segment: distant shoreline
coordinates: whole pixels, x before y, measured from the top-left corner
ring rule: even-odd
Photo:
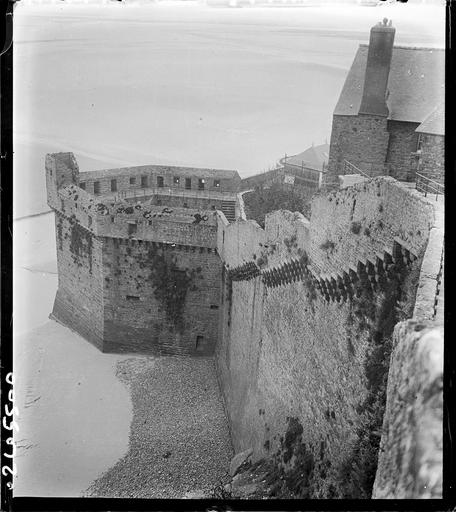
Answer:
[[[46,215],[53,212],[51,211],[53,210],[46,210],[46,211],[33,214],[27,215],[21,217],[13,218],[13,222],[14,222],[30,218]]]

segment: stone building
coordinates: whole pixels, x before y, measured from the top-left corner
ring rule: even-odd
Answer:
[[[216,210],[224,212],[226,218],[233,221],[240,214],[236,193],[241,179],[237,172],[162,166],[147,166],[80,173],[73,153],[59,153],[46,156],[47,203],[55,212],[59,282],[52,317],[76,331],[103,351],[125,351],[158,354],[212,354],[217,340],[222,266],[217,251],[217,229]]]
[[[337,176],[345,174],[388,175],[402,181],[415,181],[417,171],[439,181],[443,181],[444,163],[444,116],[445,54],[443,49],[394,46],[395,27],[385,19],[371,29],[369,45],[360,45],[348,74],[334,111],[328,168],[328,180],[337,181]]]
[[[298,154],[284,157],[280,162],[283,166],[285,176],[289,176],[288,180],[296,187],[301,187],[310,190],[317,190],[321,187],[328,162],[329,150],[329,144],[325,143],[317,146],[312,145],[310,148]]]

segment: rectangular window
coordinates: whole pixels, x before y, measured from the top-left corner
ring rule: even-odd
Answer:
[[[215,310],[219,308],[219,306],[217,305],[210,305],[210,309],[211,309]]]
[[[140,297],[138,296],[130,295],[126,295],[126,299],[130,301],[139,301],[140,299]]]
[[[135,185],[136,183],[136,178],[134,177],[130,177],[129,180],[130,185]]]
[[[417,151],[420,151],[422,149],[423,143],[423,136],[420,132],[420,134],[418,134],[417,147]]]
[[[175,185],[179,185],[180,181],[180,178],[178,176],[174,176],[173,181],[173,182]]]
[[[116,179],[112,179],[111,182],[111,190],[112,192],[116,192],[117,190],[117,181]]]
[[[141,176],[141,187],[143,188],[147,188],[148,184],[148,181],[147,176]]]
[[[205,186],[205,180],[201,178],[201,179],[198,180],[198,189],[200,190],[204,190]]]
[[[214,186],[215,188],[219,188],[220,186],[220,181],[219,179],[215,179],[214,182]]]
[[[88,216],[88,226],[90,227],[92,224],[92,217],[90,216]]]
[[[86,190],[86,182],[80,182],[79,187],[84,190]]]
[[[164,177],[162,176],[157,176],[157,186],[160,188],[164,187]]]
[[[128,226],[128,234],[131,235],[137,233],[137,225],[132,223],[129,223]]]
[[[191,188],[191,178],[186,178],[185,181],[185,189],[190,190]]]
[[[203,349],[203,336],[199,335],[198,335],[196,339],[196,344],[195,348],[197,352],[201,352]]]
[[[115,219],[115,217],[113,216],[111,216],[111,222],[114,223]]]
[[[94,194],[100,194],[100,182],[96,181],[96,183],[95,181],[93,185],[94,187]]]

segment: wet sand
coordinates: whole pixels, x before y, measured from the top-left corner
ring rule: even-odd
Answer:
[[[66,328],[52,321],[43,325],[15,339],[14,360],[16,404],[19,410],[18,422],[20,430],[16,435],[17,451],[16,464],[18,473],[14,481],[14,496],[80,496],[88,484],[127,452],[132,410],[132,404],[128,390],[116,376],[116,363],[126,357],[101,353],[87,342]]]

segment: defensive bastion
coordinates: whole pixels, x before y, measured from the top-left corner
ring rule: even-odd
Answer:
[[[48,204],[55,212],[59,283],[52,316],[79,333],[103,351],[208,355],[213,354],[218,332],[221,277],[222,266],[217,251],[217,226],[216,211],[220,210],[233,220],[238,213],[236,192],[240,179],[236,171],[148,166],[80,173],[73,153],[59,153],[46,156],[46,173]]]
[[[441,379],[443,240],[442,214],[438,206],[392,178],[381,177],[313,199],[310,221],[297,213],[278,211],[267,215],[264,229],[244,216],[237,172],[151,166],[80,174],[72,153],[59,153],[46,156],[48,203],[55,210],[59,285],[52,316],[81,334],[102,350],[166,354],[214,355],[235,451],[253,449],[253,460],[268,459],[278,462],[283,477],[300,473],[297,495],[312,497],[354,497],[355,488],[364,497],[375,497],[440,497],[441,487]],[[426,416],[434,434],[425,439],[417,419]]]

